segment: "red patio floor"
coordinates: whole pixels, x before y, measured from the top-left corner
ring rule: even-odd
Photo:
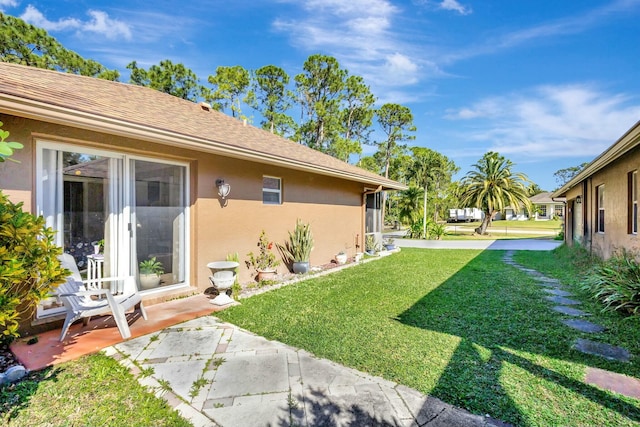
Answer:
[[[86,327],[79,321],[72,325],[63,342],[58,341],[61,329],[57,329],[38,334],[38,342],[32,345],[27,344],[27,339],[16,340],[11,346],[11,350],[25,367],[29,370],[39,370],[49,366],[79,358],[81,356],[97,352],[107,347],[123,341],[111,315],[92,318]],[[210,300],[205,295],[202,294],[145,307],[148,319],[144,320],[138,313],[127,313],[127,317],[133,338],[157,331],[182,322],[220,311],[219,307],[210,304]]]

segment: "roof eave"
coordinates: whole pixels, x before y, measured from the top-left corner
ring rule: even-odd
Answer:
[[[179,146],[196,150],[254,162],[271,164],[291,169],[319,174],[377,186],[381,186],[381,190],[406,190],[406,186],[391,180],[382,179],[378,180],[365,176],[338,170],[324,166],[291,159],[283,159],[269,153],[253,151],[245,148],[233,146],[217,141],[168,131],[95,114],[80,111],[1,93],[0,98],[0,112],[10,115],[15,115],[26,118],[79,128],[173,146]]]
[[[590,176],[594,174],[632,149],[640,144],[640,121],[638,121],[622,136],[613,144],[590,163],[577,175],[557,190],[552,193],[552,198],[564,197],[568,191]]]

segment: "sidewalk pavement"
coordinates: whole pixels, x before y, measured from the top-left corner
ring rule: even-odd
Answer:
[[[522,250],[545,251],[552,250],[561,245],[563,241],[536,239],[516,239],[494,240],[424,240],[396,238],[393,243],[399,247],[423,248],[428,249],[465,249],[488,250]]]
[[[404,386],[348,368],[324,359],[320,359],[305,351],[257,336],[230,324],[224,323],[211,316],[205,316],[109,347],[106,352],[137,373],[141,383],[152,388],[158,396],[162,396],[197,427],[212,426],[230,427],[323,426],[469,426],[505,426],[499,420],[472,414]],[[140,375],[143,369],[151,372],[150,376]]]

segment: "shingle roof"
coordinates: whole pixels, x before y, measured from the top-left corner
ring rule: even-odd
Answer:
[[[538,204],[563,203],[552,199],[552,193],[550,192],[543,192],[530,197],[530,201],[535,204]]]
[[[367,171],[320,152],[268,132],[216,111],[205,111],[200,104],[178,98],[149,88],[133,85],[7,63],[0,63],[0,112],[105,132],[111,132],[162,143],[183,144],[187,147],[256,161],[273,162],[282,166],[311,171],[392,189],[405,189],[404,185]]]

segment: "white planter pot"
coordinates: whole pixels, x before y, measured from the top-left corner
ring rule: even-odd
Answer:
[[[140,274],[139,279],[141,290],[153,289],[158,287],[160,283],[160,277],[156,274]]]
[[[335,257],[336,262],[339,264],[345,264],[347,260],[347,255],[345,254],[337,254]]]

